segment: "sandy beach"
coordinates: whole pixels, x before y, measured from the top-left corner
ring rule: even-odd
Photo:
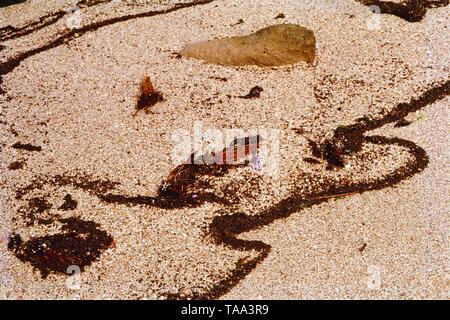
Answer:
[[[449,234],[448,175],[450,60],[448,1],[398,1],[314,0],[306,1],[233,0],[133,1],[111,0],[55,1],[32,0],[0,7],[0,210],[0,297],[6,299],[449,299]],[[218,164],[216,159],[234,158]]]

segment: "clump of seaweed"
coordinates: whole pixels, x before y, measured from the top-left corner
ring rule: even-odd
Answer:
[[[36,146],[29,143],[24,143],[18,142],[14,144],[13,143],[12,148],[20,150],[30,151],[31,152],[36,151],[38,152],[42,151],[42,147],[40,146]]]
[[[78,206],[78,202],[77,201],[73,199],[71,194],[66,194],[64,198],[64,202],[59,208],[59,210],[66,211],[75,210],[77,207]]]
[[[159,102],[164,100],[162,93],[155,90],[149,76],[145,76],[141,81],[139,93],[136,106],[136,110],[133,116],[135,116],[139,111],[144,110],[147,114],[152,113],[150,108]]]
[[[8,167],[9,170],[19,170],[23,168],[25,164],[25,161],[15,161],[11,163],[10,163]]]
[[[251,88],[250,92],[247,94],[243,96],[240,96],[240,98],[247,99],[259,98],[261,93],[263,90],[263,88],[259,86],[254,86],[256,87]]]
[[[102,230],[99,225],[91,221],[82,220],[76,216],[71,218],[58,220],[62,225],[60,233],[38,237],[33,237],[25,242],[19,234],[12,234],[9,240],[7,247],[20,261],[30,263],[35,269],[40,271],[41,275],[44,279],[51,273],[61,273],[65,274],[70,266],[77,265],[82,272],[85,267],[98,260],[103,251],[115,246],[114,239],[107,232]]]
[[[248,137],[237,138],[226,148],[219,152],[214,152],[211,154],[205,154],[199,157],[194,153],[182,164],[173,169],[159,190],[159,195],[170,202],[175,203],[177,202],[182,205],[199,203],[210,200],[210,201],[219,200],[210,194],[203,194],[199,191],[202,189],[201,184],[198,180],[200,176],[212,176],[219,177],[224,175],[231,169],[244,166],[248,166],[250,162],[249,158],[254,159],[263,140],[260,135]]]

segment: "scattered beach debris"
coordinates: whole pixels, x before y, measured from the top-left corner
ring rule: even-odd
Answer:
[[[64,198],[64,202],[59,208],[59,210],[67,211],[74,210],[77,208],[78,202],[73,199],[71,195],[72,194],[66,194]]]
[[[357,250],[360,250],[358,251],[362,253],[365,249],[367,246],[367,244],[365,243]]]
[[[175,200],[180,204],[184,204],[193,199],[197,201],[213,200],[216,196],[212,194],[199,193],[201,186],[197,185],[198,179],[201,175],[216,176],[221,176],[227,173],[229,169],[242,166],[247,166],[251,163],[247,158],[256,159],[258,150],[263,138],[259,136],[236,139],[229,146],[220,152],[209,154],[205,154],[199,157],[193,154],[182,164],[173,169],[160,189],[160,195],[169,199]],[[196,197],[191,197],[195,192]]]
[[[99,225],[91,221],[86,221],[79,218],[68,218],[59,220],[62,224],[60,233],[38,237],[33,237],[25,242],[19,234],[14,234],[9,238],[8,249],[14,253],[17,258],[23,262],[28,262],[36,269],[40,271],[42,278],[46,278],[51,272],[65,274],[70,266],[78,266],[82,271],[93,262],[97,260],[103,251],[114,246],[114,241],[112,237],[104,231],[100,229]]]
[[[178,52],[172,52],[171,54],[173,58],[177,59],[181,59],[182,57],[182,55]]]
[[[136,110],[133,116],[135,116],[139,111],[144,110],[147,114],[152,112],[150,108],[157,103],[164,100],[163,96],[160,92],[155,91],[149,76],[145,76],[141,81],[139,94],[136,106]]]
[[[18,170],[23,168],[25,164],[25,161],[15,161],[11,163],[10,163],[8,167],[9,170]]]
[[[395,123],[403,119],[412,112],[416,112],[432,102],[443,99],[450,91],[450,81],[446,81],[431,88],[420,96],[416,98],[412,98],[409,102],[397,104],[389,113],[380,113],[379,117],[368,119],[370,118],[364,117],[357,119],[356,123],[343,127],[339,127],[334,131],[334,135],[332,139],[326,139],[319,147],[317,143],[309,141],[314,156],[324,158],[328,163],[328,169],[344,168],[343,155],[355,154],[360,151],[363,145],[368,138],[364,136],[365,132],[370,131],[383,126],[389,123]],[[418,116],[418,121],[424,120],[425,116],[422,112]]]
[[[247,94],[243,96],[240,96],[240,98],[247,99],[259,98],[261,93],[262,91],[263,93],[263,88],[259,86],[254,86],[256,87],[251,88],[250,92]]]
[[[18,142],[12,145],[12,147],[16,149],[30,151],[34,151],[38,152],[42,151],[42,147],[40,146],[36,146],[29,143],[24,143]]]
[[[212,76],[208,78],[211,79],[212,79],[224,82],[227,82],[228,80],[228,78],[224,77]]]
[[[48,224],[52,223],[55,216],[48,213],[52,206],[47,200],[45,196],[37,196],[27,200],[28,204],[18,209],[18,211],[22,216],[23,220],[27,226],[31,226],[36,223],[41,224]]]
[[[380,8],[380,12],[384,14],[389,14],[394,15],[409,22],[418,22],[422,20],[425,16],[428,10],[428,9],[440,7],[444,7],[449,5],[449,0],[407,0],[400,2],[387,1],[375,0],[356,0],[364,5],[369,6],[376,6]]]
[[[239,25],[244,23],[244,20],[243,19],[239,19],[236,23],[230,25],[230,26],[234,26]]]
[[[315,59],[315,47],[316,41],[313,31],[296,24],[280,24],[264,28],[252,34],[245,36],[222,38],[191,44],[185,47],[181,52],[182,56],[199,59],[214,64],[236,66],[252,65],[265,66],[278,66],[294,64],[303,61],[309,63],[313,63]]]
[[[161,183],[156,197],[139,195],[135,196],[128,196],[117,194],[97,194],[98,197],[107,203],[112,203],[130,205],[137,205],[154,206],[167,209],[185,207],[195,207],[201,205],[206,202],[222,203],[228,206],[233,200],[231,194],[223,195],[218,195],[218,192],[212,192],[206,191],[211,188],[206,177],[221,177],[228,173],[230,169],[249,166],[252,160],[256,159],[258,150],[263,139],[260,135],[242,138],[237,138],[226,148],[219,152],[215,152],[198,155],[195,153],[191,154],[187,160],[173,169],[166,178]]]

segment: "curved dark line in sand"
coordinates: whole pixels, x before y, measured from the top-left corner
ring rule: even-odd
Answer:
[[[410,152],[414,157],[413,161],[399,168],[394,172],[383,178],[370,183],[364,182],[338,186],[324,183],[325,191],[306,195],[294,195],[281,201],[276,205],[255,216],[249,216],[239,213],[215,217],[209,227],[207,234],[212,237],[213,241],[219,245],[224,245],[234,249],[244,251],[256,250],[261,252],[255,259],[245,262],[239,262],[230,277],[220,282],[207,294],[186,297],[174,295],[168,297],[172,299],[216,299],[227,293],[236,285],[260,263],[266,258],[271,250],[271,246],[261,241],[250,241],[237,238],[239,234],[266,226],[279,219],[288,218],[291,214],[327,201],[341,194],[356,193],[379,190],[396,185],[402,181],[409,178],[425,169],[429,162],[426,152],[412,142],[397,138],[388,138],[380,136],[366,137],[366,142],[382,145],[394,144],[408,148]]]
[[[50,13],[39,18],[39,20],[37,21],[30,22],[20,27],[16,27],[9,25],[0,29],[0,41],[4,41],[18,38],[32,33],[43,28],[55,23],[67,13],[60,11],[56,12]]]
[[[244,232],[257,229],[270,224],[276,220],[286,218],[295,212],[324,202],[344,194],[353,194],[382,189],[393,186],[421,172],[427,167],[429,160],[425,150],[410,141],[398,138],[389,138],[381,136],[364,136],[365,132],[400,120],[410,113],[418,110],[447,96],[450,91],[450,80],[436,85],[408,103],[400,103],[392,110],[378,119],[369,120],[365,119],[358,119],[354,125],[349,126],[347,131],[337,132],[336,137],[341,142],[347,138],[350,143],[361,146],[366,143],[381,145],[397,145],[407,149],[414,158],[392,172],[379,179],[370,181],[354,182],[350,180],[326,181],[308,194],[295,194],[254,216],[248,216],[242,213],[233,213],[226,216],[226,208],[219,211],[217,216],[204,229],[204,236],[218,245],[223,245],[239,251],[257,250],[258,254],[256,258],[239,260],[234,270],[205,293],[192,294],[188,296],[168,294],[164,295],[167,299],[216,299],[228,292],[252,271],[267,257],[271,249],[270,245],[258,240],[247,240],[239,239],[238,235]],[[205,197],[201,202],[193,204],[182,199],[177,201],[170,197],[165,197],[163,193],[156,197],[150,197],[119,195],[114,195],[107,193],[114,189],[117,183],[106,180],[97,180],[87,177],[79,177],[53,176],[46,180],[38,179],[26,187],[18,190],[16,198],[21,199],[32,190],[41,188],[46,184],[61,186],[69,185],[84,190],[89,193],[108,203],[114,203],[123,205],[156,207],[167,209],[183,206],[196,207],[207,201],[215,201]],[[299,173],[299,178],[306,177],[317,180],[318,175]],[[327,161],[327,155],[322,152],[321,156]],[[349,153],[356,153],[359,149],[355,148]],[[327,141],[323,144],[333,144],[333,141]]]
[[[339,185],[325,181],[321,187],[321,191],[305,195],[294,195],[283,200],[279,203],[257,215],[249,216],[242,213],[237,213],[229,215],[224,214],[214,218],[206,231],[206,235],[211,236],[215,243],[225,245],[234,249],[247,251],[256,250],[261,253],[255,258],[249,261],[239,261],[231,275],[217,284],[206,294],[188,296],[172,295],[166,296],[170,299],[215,299],[227,293],[268,256],[272,246],[261,241],[251,241],[240,239],[236,236],[244,232],[257,229],[270,224],[276,220],[289,217],[292,213],[328,201],[331,197],[352,193],[363,193],[369,191],[380,190],[397,185],[401,182],[423,171],[429,163],[429,159],[424,149],[418,146],[414,142],[398,138],[389,138],[381,136],[362,136],[366,132],[381,127],[389,123],[397,122],[409,114],[437,101],[442,99],[450,93],[450,80],[444,83],[433,87],[417,98],[413,98],[409,103],[400,103],[392,111],[380,118],[372,121],[368,120],[361,122],[357,121],[344,135],[351,136],[349,142],[354,143],[355,129],[362,144],[367,143],[382,145],[397,145],[407,148],[413,157],[411,161],[382,178],[370,182],[366,181]]]
[[[449,4],[449,0],[430,0],[407,0],[401,3],[391,2],[393,1],[368,0],[355,0],[362,4],[368,6],[377,6],[380,8],[381,14],[387,14],[394,15],[408,22],[420,22],[424,18],[427,13],[429,9],[440,7],[444,7]]]
[[[24,26],[16,27],[9,25],[0,29],[0,41],[4,41],[14,39],[16,39],[42,29],[55,23],[68,13],[64,12],[66,11],[60,10],[61,11],[52,12],[38,18],[38,20],[27,23]],[[97,5],[112,1],[113,0],[81,0],[74,5],[79,7],[93,7]]]
[[[394,186],[407,179],[421,172],[427,167],[429,160],[425,150],[418,146],[414,142],[398,138],[389,138],[381,136],[363,136],[366,132],[403,119],[408,114],[444,98],[450,91],[450,80],[431,88],[417,98],[413,98],[409,103],[400,103],[390,112],[377,119],[370,120],[364,119],[358,119],[355,124],[350,126],[343,132],[339,131],[336,135],[341,142],[347,138],[349,143],[358,145],[347,153],[357,153],[364,143],[370,143],[380,145],[396,145],[408,149],[413,159],[386,176],[373,181],[364,181],[356,183],[349,181],[341,181],[337,184],[331,181],[326,181],[313,192],[309,194],[298,194],[287,198],[270,208],[254,216],[248,216],[242,213],[226,214],[226,209],[222,210],[222,215],[215,217],[205,229],[205,237],[211,237],[212,241],[219,245],[224,245],[236,250],[245,251],[255,250],[260,252],[257,257],[248,261],[240,260],[230,275],[219,282],[207,293],[186,296],[182,295],[165,295],[169,299],[216,299],[228,292],[235,286],[261,262],[268,256],[272,246],[261,241],[238,239],[238,235],[244,232],[257,229],[270,224],[276,220],[289,217],[292,213],[327,201],[332,198],[344,194],[354,194],[383,189]],[[159,206],[163,200],[158,200],[154,197],[131,197],[107,194],[109,195],[97,195],[106,202],[131,205]],[[327,161],[327,154],[319,150],[319,154]],[[333,144],[335,141],[327,141],[322,145]],[[318,177],[313,175],[307,175],[311,179]],[[303,177],[301,172],[298,177]]]
[[[0,8],[7,7],[13,5],[22,3],[28,0],[3,0],[0,4]]]
[[[0,86],[3,82],[3,76],[14,70],[23,61],[28,58],[37,54],[59,46],[65,44],[87,32],[94,31],[106,26],[112,25],[119,22],[122,22],[138,18],[148,17],[166,14],[177,11],[181,9],[212,3],[215,0],[197,0],[189,3],[179,3],[170,8],[162,10],[145,12],[129,15],[117,17],[90,24],[79,29],[74,29],[68,32],[40,47],[21,53],[5,62],[0,65]],[[0,94],[6,93],[0,87]]]
[[[419,97],[412,100],[408,103],[399,103],[389,114],[382,114],[379,119],[359,119],[352,125],[335,132],[334,140],[326,141],[317,148],[316,154],[330,162],[344,154],[357,153],[365,142],[380,145],[398,145],[408,149],[414,159],[383,178],[370,182],[364,182],[354,183],[349,180],[347,184],[324,183],[321,190],[305,195],[294,195],[255,216],[247,216],[241,213],[235,213],[231,215],[222,215],[215,217],[206,229],[206,233],[215,243],[228,246],[234,249],[243,251],[254,250],[259,251],[258,257],[247,261],[240,260],[231,274],[218,283],[206,293],[187,296],[179,295],[165,295],[170,299],[215,299],[228,292],[235,286],[261,262],[268,256],[272,246],[261,241],[242,240],[237,237],[241,233],[259,228],[267,225],[278,219],[285,218],[302,209],[327,201],[329,195],[333,196],[346,193],[362,193],[373,190],[379,190],[396,185],[422,171],[427,167],[429,160],[425,151],[413,142],[397,138],[390,138],[379,136],[364,137],[365,132],[381,127],[388,123],[395,122],[402,119],[408,114],[418,110],[448,95],[450,85],[448,81],[428,90]],[[24,60],[34,55],[66,43],[87,32],[96,30],[115,23],[143,17],[148,17],[173,12],[181,9],[213,2],[213,0],[204,0],[182,4],[178,4],[171,8],[159,11],[153,11],[113,18],[92,24],[77,30],[73,30],[63,35],[41,47],[22,53],[0,65],[0,75],[5,75],[13,70]],[[70,185],[85,190],[107,202],[134,205],[154,206],[168,209],[168,201],[159,197],[130,197],[122,195],[109,196],[104,194],[115,186],[113,182],[95,182],[92,186],[88,180],[81,182],[75,179],[60,177],[40,184],[51,183],[58,185]],[[358,1],[364,4],[378,4],[387,12],[398,16],[410,22],[420,21],[426,13],[412,13],[408,11],[398,11],[396,5],[380,1]],[[22,194],[18,194],[19,199],[28,191],[40,186],[37,184],[21,190]],[[408,1],[409,5],[418,3],[415,1]],[[439,2],[447,5],[449,0]]]

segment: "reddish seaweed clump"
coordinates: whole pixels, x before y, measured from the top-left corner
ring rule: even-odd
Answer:
[[[154,90],[153,85],[149,77],[145,76],[141,82],[139,94],[136,106],[136,110],[134,116],[141,110],[143,110],[147,113],[151,113],[150,108],[157,103],[164,100],[163,95],[159,92]]]
[[[63,224],[61,233],[33,238],[24,242],[19,234],[14,234],[9,238],[8,249],[14,253],[17,258],[23,262],[28,262],[36,269],[40,271],[42,278],[46,278],[51,272],[65,274],[70,266],[78,266],[82,272],[86,266],[88,266],[98,259],[103,251],[113,246],[114,242],[113,238],[104,231],[99,228],[99,225],[91,221],[87,221],[76,218],[60,219],[59,221]]]
[[[213,196],[209,194],[197,194],[195,190],[200,189],[196,182],[200,176],[215,176],[217,177],[225,175],[230,169],[242,166],[247,166],[249,163],[248,157],[255,157],[262,141],[262,137],[258,136],[251,136],[253,137],[238,138],[233,141],[229,147],[223,149],[222,151],[211,154],[205,154],[198,158],[194,153],[188,158],[186,162],[173,169],[163,184],[159,191],[160,196],[169,199],[176,199],[181,203],[185,204],[191,202],[201,202],[207,200]],[[194,193],[195,197],[191,197]]]

